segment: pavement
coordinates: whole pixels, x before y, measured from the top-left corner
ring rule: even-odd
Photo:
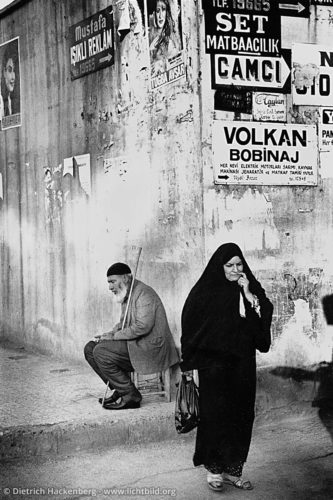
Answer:
[[[97,399],[105,394],[105,386],[94,373],[85,361],[81,363],[51,357],[8,342],[1,342],[0,347],[0,371],[1,375],[0,398],[1,402],[0,413],[0,458],[14,458],[39,455],[64,454],[75,451],[103,447],[110,447],[125,443],[132,444],[143,440],[147,442],[176,436],[173,418],[174,402],[166,402],[163,396],[145,396],[140,409],[131,409],[124,411],[109,411],[102,408]]]
[[[0,394],[1,405],[0,412],[0,459],[11,459],[37,456],[66,455],[85,450],[108,449],[121,445],[131,445],[178,438],[174,424],[174,402],[166,402],[163,396],[143,396],[141,408],[122,411],[110,411],[103,409],[97,399],[103,396],[105,387],[84,360],[80,363],[67,360],[61,360],[29,350],[23,346],[2,342],[0,346],[1,379]],[[311,409],[312,383],[291,383],[289,379],[275,378],[266,371],[258,371],[257,409],[257,421],[263,423],[290,415],[306,415]]]
[[[141,408],[117,412],[104,410],[97,401],[104,393],[104,386],[87,364],[58,359],[29,350],[25,347],[3,342],[0,346],[1,387],[0,430],[0,498],[9,500],[20,498],[27,500],[41,499],[78,500],[97,498],[131,498],[195,500],[208,500],[216,498],[217,493],[208,490],[203,467],[194,468],[192,463],[195,435],[195,430],[186,435],[177,435],[174,424],[174,401],[169,403],[159,396],[144,396]],[[226,485],[223,494],[231,500],[238,498],[253,500],[324,500],[333,498],[333,410],[325,411],[312,407],[313,383],[300,380],[293,380],[283,371],[284,377],[275,377],[269,367],[258,371],[258,385],[254,433],[245,473],[255,485],[255,489],[247,493]]]
[[[193,466],[192,459],[194,448],[195,431],[172,440],[119,446],[97,450],[72,453],[68,455],[51,455],[1,461],[0,494],[1,499],[50,500],[77,500],[122,498],[127,499],[143,499],[212,500],[220,498],[231,500],[331,500],[333,495],[333,414],[328,421],[318,416],[318,410],[312,409],[306,416],[296,415],[266,423],[255,423],[249,457],[244,469],[244,476],[252,481],[254,487],[253,491],[241,491],[226,484],[222,493],[212,492],[207,486],[205,468]]]

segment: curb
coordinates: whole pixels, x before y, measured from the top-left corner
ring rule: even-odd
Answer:
[[[54,424],[29,426],[1,429],[0,434],[0,460],[47,455],[67,455],[78,451],[116,447],[120,445],[127,445],[145,442],[160,441],[177,437],[174,422],[174,403],[147,404],[140,410],[128,410],[118,417],[107,416],[100,420],[66,422]]]
[[[140,409],[133,409],[117,412],[112,411],[103,413],[101,418],[96,418],[73,420],[65,422],[4,428],[0,429],[0,460],[23,458],[34,456],[69,455],[81,451],[89,451],[127,445],[152,442],[157,442],[178,437],[175,427],[174,416],[175,402],[151,402],[148,397]],[[315,411],[311,406],[312,383],[306,382],[298,383],[291,380],[273,380],[272,376],[264,370],[258,374],[258,384],[256,404],[256,425],[260,426],[279,419],[283,420],[292,416],[304,416]],[[188,434],[189,438],[195,436],[195,431]]]
[[[174,403],[161,403],[157,405],[146,405],[144,415],[138,410],[127,410],[138,412],[128,418],[113,420],[70,422],[54,424],[11,428],[0,431],[0,461],[37,456],[71,455],[75,452],[108,449],[119,446],[161,441],[180,437],[175,430],[174,415]],[[293,417],[311,415],[316,412],[308,402],[304,402],[257,412],[255,423],[257,427]],[[190,438],[195,436],[195,431],[181,436]],[[147,414],[149,409],[153,411],[152,415]]]

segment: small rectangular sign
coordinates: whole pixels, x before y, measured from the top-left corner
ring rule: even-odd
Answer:
[[[114,64],[114,44],[113,21],[113,8],[109,7],[78,23],[70,27],[69,35],[70,45],[70,55],[71,77],[72,80],[76,79]]]
[[[229,111],[248,114],[252,114],[252,92],[246,90],[240,87],[236,87],[227,87],[224,89],[216,90],[214,97],[214,109],[216,110]]]
[[[320,112],[319,133],[319,151],[333,151],[333,107],[324,107],[326,108],[321,108]]]
[[[280,94],[260,92],[253,92],[253,119],[257,121],[264,121],[285,122],[287,121],[286,110],[286,97],[284,94]]]
[[[312,125],[242,122],[215,120],[213,124],[212,139],[214,178],[216,184],[282,185],[306,185],[310,186],[317,185],[317,139],[316,126]]]

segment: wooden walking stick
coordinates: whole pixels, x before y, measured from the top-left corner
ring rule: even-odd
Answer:
[[[124,329],[127,317],[129,307],[132,293],[133,287],[137,272],[139,261],[142,249],[141,247],[138,247],[138,253],[136,262],[135,267],[134,273],[132,276],[132,280],[130,288],[130,290],[127,303],[125,312],[122,325],[122,330]]]
[[[133,289],[134,283],[136,276],[140,258],[142,250],[142,247],[138,247],[138,251],[134,272],[132,275],[132,279],[128,298],[125,311],[124,316],[122,323],[122,331],[124,328],[126,323],[127,317],[128,312]],[[108,380],[102,403],[102,407],[103,407],[107,392],[109,388],[109,382]]]

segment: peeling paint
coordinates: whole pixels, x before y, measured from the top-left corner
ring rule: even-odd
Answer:
[[[87,111],[85,107],[84,106],[82,113],[81,111],[81,116],[82,120],[86,120],[90,123],[92,123],[95,118],[95,112],[91,111]]]
[[[223,204],[219,193],[214,190],[210,190],[210,197],[206,199],[206,210],[211,209],[211,216],[208,222],[208,226],[210,230],[210,238],[209,248],[213,248],[219,245],[219,241],[234,241],[240,244],[243,249],[248,251],[259,250],[271,251],[280,249],[280,239],[279,232],[275,225],[272,204],[263,193],[256,188],[241,187],[231,191],[223,196]]]
[[[291,366],[301,366],[309,363],[313,363],[319,361],[315,343],[311,340],[312,328],[312,319],[309,308],[309,304],[304,299],[295,299],[294,304],[295,310],[294,315],[285,326],[280,337],[278,338],[273,347],[270,359],[274,358],[274,363],[278,365]]]
[[[320,114],[317,108],[312,107],[308,106],[301,106],[299,110],[295,107],[288,110],[288,113],[291,118],[291,123],[306,124],[313,124],[319,122]]]
[[[304,87],[309,88],[318,80],[320,72],[319,67],[315,64],[309,63],[302,65],[297,62],[293,62],[293,83],[295,87],[301,89]]]
[[[61,221],[63,204],[62,177],[62,169],[58,167],[54,168],[46,166],[44,169],[45,197],[46,224],[56,223],[60,225]]]
[[[108,110],[99,110],[98,117],[99,122],[103,121],[105,122],[109,121],[111,114],[110,112],[110,115]]]

